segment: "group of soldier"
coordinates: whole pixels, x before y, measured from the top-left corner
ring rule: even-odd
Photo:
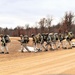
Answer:
[[[69,48],[67,49],[72,49],[72,45],[71,42],[74,37],[74,34],[71,32],[67,32],[63,33],[39,33],[36,35],[32,34],[31,36],[33,40],[32,39],[33,43],[34,52],[39,52],[44,50],[45,51],[52,50],[52,51],[57,49],[61,47],[61,48],[65,49]],[[8,43],[10,43],[10,40],[8,35],[4,35],[2,34],[0,35],[1,39],[1,48],[2,52],[1,50],[0,54],[9,54],[8,47]],[[31,52],[31,50],[29,50],[27,45],[30,40],[28,36],[29,35],[20,35],[21,40],[17,40],[20,41],[21,45],[21,51],[23,54],[24,50],[25,49],[29,52]],[[65,41],[68,43],[64,43],[64,39]],[[40,47],[38,47],[39,44]],[[5,49],[6,51],[7,52],[4,51]],[[49,47],[50,45],[50,49]]]
[[[50,46],[50,50],[55,50],[61,47],[64,49],[72,49],[72,45],[71,42],[74,37],[74,34],[71,32],[67,32],[63,33],[41,33],[43,34],[39,33],[36,35],[33,34],[31,35],[33,40],[34,45],[33,48],[34,46],[34,51],[37,52],[43,51],[44,48],[44,51],[48,51],[49,50],[48,46]],[[19,36],[21,37],[21,43],[22,47],[21,48],[21,52],[23,52],[24,48],[29,52],[32,52],[27,48],[27,44],[29,41],[28,37],[29,38],[27,35],[22,36],[24,35]],[[39,48],[36,46],[40,45],[40,47]],[[64,39],[66,41],[64,44]],[[44,44],[45,42],[45,46]]]

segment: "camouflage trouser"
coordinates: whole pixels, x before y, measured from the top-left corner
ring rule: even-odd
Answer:
[[[55,49],[54,44],[55,46],[55,43],[51,41],[50,42],[48,41],[45,48],[46,49],[48,50],[48,46],[50,46],[50,49],[53,50]]]
[[[57,40],[55,43],[56,48],[57,50],[60,46],[60,40]]]
[[[37,48],[38,43],[34,43],[34,49],[35,51],[39,48]]]
[[[32,52],[26,47],[28,46],[24,43],[22,43],[21,46],[21,52],[23,52],[24,48],[29,52]]]
[[[41,43],[40,48],[40,50],[44,50],[42,49],[47,50],[48,50],[48,44],[46,42],[42,42],[44,43]],[[44,46],[44,44],[45,44],[45,45]]]
[[[72,48],[71,41],[70,40],[66,40],[67,44],[67,48]]]
[[[7,53],[8,51],[8,45],[10,45],[6,43],[5,47],[2,43],[1,45],[1,49],[3,53],[5,49]]]
[[[62,48],[67,48],[65,49],[69,48],[72,48],[71,41],[66,40],[62,40],[64,41],[61,41]]]
[[[34,43],[34,50],[35,52],[40,51],[41,51],[41,47],[40,49],[41,44],[39,43]]]
[[[51,49],[53,49],[54,51],[55,47],[55,42],[51,42]]]

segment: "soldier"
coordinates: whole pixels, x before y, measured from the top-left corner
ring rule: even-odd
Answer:
[[[41,34],[39,33],[36,35],[33,34],[31,35],[33,39],[34,47],[35,52],[36,52],[39,51],[37,52],[43,51],[39,48],[36,47],[40,44],[41,40]]]
[[[41,51],[43,47],[45,50],[43,51],[48,51],[48,43],[47,45],[48,37],[48,33],[42,33],[41,36],[41,43],[40,41],[41,45],[40,47]],[[46,45],[45,46],[43,45],[45,41]]]
[[[4,48],[6,50],[5,54],[9,54],[8,47],[7,48],[7,43],[10,41],[8,36],[6,35],[1,34],[1,50],[2,50],[1,54],[4,54]]]
[[[71,41],[74,37],[74,34],[71,32],[66,32],[65,34],[65,38],[68,44],[66,45],[69,46],[68,49],[72,49]]]
[[[62,47],[62,48],[66,49],[65,44],[64,46],[64,41],[63,40],[65,39],[65,35],[62,33],[57,34],[59,35],[59,40]]]
[[[24,35],[20,35],[21,41],[20,40],[21,44],[21,52],[24,52],[23,49],[24,51],[24,47],[28,52],[32,52],[27,48],[27,44],[29,41],[29,37],[26,35],[22,36]]]
[[[48,44],[49,44],[51,48],[49,49],[54,50],[55,48],[54,47],[55,43],[54,38],[54,33],[49,33],[48,38]]]
[[[54,33],[54,39],[56,47],[56,49],[60,48],[60,42],[58,33]]]
[[[22,43],[21,41],[22,40],[24,35],[20,35],[21,40],[19,40],[17,40],[21,42],[21,52],[23,52],[23,49],[22,46],[23,48]]]

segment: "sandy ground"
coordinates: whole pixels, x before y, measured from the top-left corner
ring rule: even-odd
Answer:
[[[71,75],[75,75],[75,48],[71,49],[65,49],[67,50],[61,49],[53,51],[43,52],[33,53],[35,52],[29,53],[28,52],[24,53],[18,52],[18,51],[20,48],[20,42],[18,40],[20,39],[16,37],[14,39],[12,36],[11,41],[11,43],[9,45],[9,50],[10,54],[0,54],[0,75],[68,75],[66,74],[70,75],[73,74]],[[31,46],[34,44],[30,41],[28,45]]]

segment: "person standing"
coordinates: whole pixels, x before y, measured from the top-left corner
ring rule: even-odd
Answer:
[[[2,34],[0,35],[1,39],[1,48],[2,52],[0,52],[0,54],[5,54],[3,53],[8,54],[9,54],[9,53],[6,40],[4,35]],[[3,51],[6,50],[6,52]]]
[[[21,42],[20,40],[21,44],[21,51],[23,54],[25,48],[28,52],[32,52],[28,49],[27,45],[29,41],[29,39],[28,35],[23,35],[25,36],[21,35],[20,34]]]

